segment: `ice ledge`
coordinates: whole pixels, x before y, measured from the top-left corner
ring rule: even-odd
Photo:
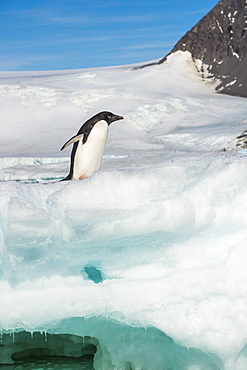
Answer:
[[[22,329],[11,332],[2,331],[0,350],[0,364],[13,363],[13,359],[20,359],[22,353],[31,353],[33,356],[35,348],[39,353],[43,351],[46,355],[79,357],[85,354],[90,354],[94,355],[94,367],[96,370],[139,369],[166,369],[171,368],[175,370],[190,369],[218,370],[223,369],[223,363],[217,356],[205,353],[195,348],[186,348],[175,343],[174,340],[161,331],[153,327],[134,327],[114,321],[110,321],[104,318],[96,317],[87,319],[80,317],[75,317],[56,322],[52,322],[37,328],[32,332],[27,332]]]

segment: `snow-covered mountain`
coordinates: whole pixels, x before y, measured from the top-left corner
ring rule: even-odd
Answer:
[[[175,53],[179,50],[189,52],[194,63],[195,68],[203,79],[211,79],[216,81],[216,91],[226,94],[247,97],[247,5],[246,0],[222,0],[205,16],[189,31],[182,37],[174,47],[169,55]],[[167,56],[161,59],[158,63],[163,63],[167,58]]]

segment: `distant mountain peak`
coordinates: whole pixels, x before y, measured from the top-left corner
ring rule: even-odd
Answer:
[[[211,11],[207,14],[189,31],[180,39],[169,54],[158,62],[158,64],[162,63],[166,60],[168,55],[175,53],[177,50],[190,52],[196,68],[199,74],[204,78],[216,80],[217,84],[216,91],[227,94],[247,97],[247,0],[220,0]]]

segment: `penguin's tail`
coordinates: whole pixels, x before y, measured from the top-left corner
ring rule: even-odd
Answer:
[[[71,180],[71,176],[69,175],[63,179],[59,180],[59,182],[63,181],[67,181]]]

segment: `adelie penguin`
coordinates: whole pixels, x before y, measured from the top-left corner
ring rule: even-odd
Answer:
[[[70,171],[67,177],[61,181],[76,179],[82,180],[89,177],[100,168],[103,154],[106,144],[109,126],[112,122],[123,119],[123,117],[107,111],[99,113],[88,120],[82,125],[77,134],[70,139],[62,146],[61,150],[65,149],[70,144],[74,143],[71,154],[71,158]]]

